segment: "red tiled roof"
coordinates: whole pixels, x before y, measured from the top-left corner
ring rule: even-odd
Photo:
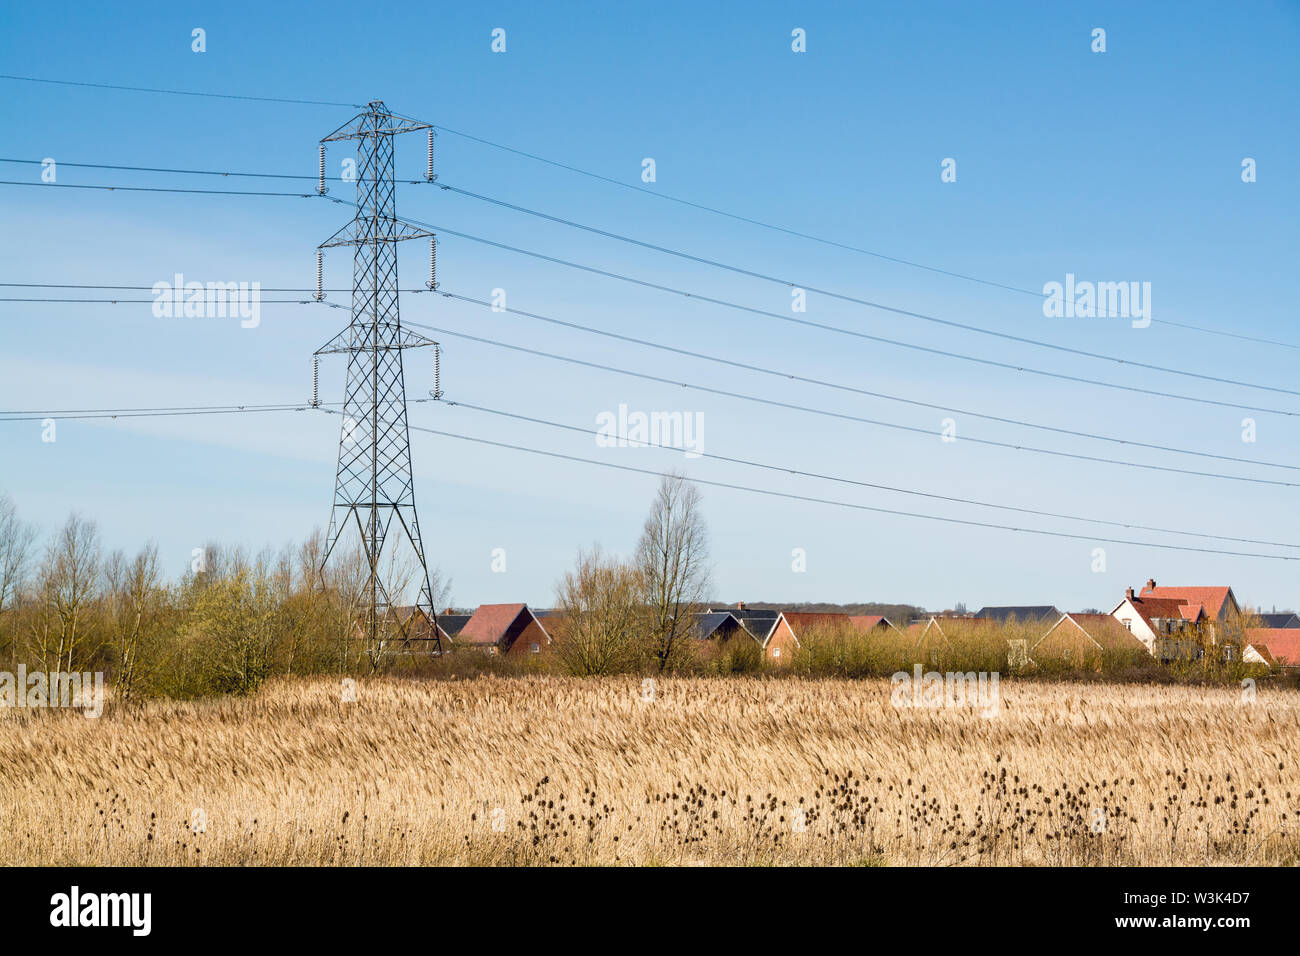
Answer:
[[[1173,599],[1184,605],[1203,605],[1208,618],[1218,618],[1231,590],[1229,586],[1210,586],[1180,587],[1158,586],[1154,588],[1144,587],[1139,596],[1143,598]]]
[[[1300,628],[1246,628],[1246,642],[1257,646],[1264,645],[1268,653],[1280,664],[1286,666],[1300,666]]]
[[[1176,620],[1185,618],[1183,609],[1186,605],[1185,601],[1170,597],[1156,597],[1152,596],[1142,597],[1135,596],[1132,600],[1132,605],[1143,618],[1152,630],[1157,630],[1152,622],[1155,618]]]
[[[787,612],[783,614],[788,625],[797,636],[799,629],[810,626],[823,625],[848,624],[852,623],[850,616],[839,612]]]
[[[1116,619],[1109,615],[1099,614],[1074,613],[1065,615],[1077,624],[1082,630],[1105,650],[1147,651],[1145,645]]]
[[[856,626],[864,630],[870,630],[883,625],[890,626],[890,621],[889,623],[883,615],[850,615],[849,620]]]
[[[1267,645],[1261,642],[1251,642],[1248,638],[1246,642],[1247,649],[1252,649],[1261,656],[1270,667],[1277,666],[1278,662],[1272,655]]]
[[[526,604],[503,604],[481,605],[456,637],[457,643],[486,644],[494,644],[500,641],[507,630],[520,614],[527,612]]]

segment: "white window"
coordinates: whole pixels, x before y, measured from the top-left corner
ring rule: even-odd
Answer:
[[[1122,622],[1125,628],[1131,632],[1132,628],[1132,623],[1131,619],[1126,618],[1122,620]]]
[[[1065,662],[1069,662],[1071,655],[1071,649],[1066,647],[1063,651],[1063,658]]]
[[[532,642],[530,646],[530,651],[535,654],[540,653],[540,643],[536,642]]]
[[[778,659],[781,655],[781,647],[777,647],[773,649],[773,657]]]
[[[496,655],[498,651],[497,645],[491,645],[489,648],[489,653],[492,655]]]

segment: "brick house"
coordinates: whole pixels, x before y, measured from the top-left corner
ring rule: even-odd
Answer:
[[[880,615],[849,615],[849,620],[860,630],[868,632],[877,631],[891,631],[901,633],[897,627],[885,617]]]
[[[486,604],[480,606],[459,631],[455,639],[457,648],[473,648],[492,655],[504,655],[521,656],[542,654],[549,650],[552,640],[541,622],[525,604]]]
[[[1246,646],[1242,659],[1254,663],[1264,663],[1273,668],[1292,670],[1300,668],[1300,628],[1285,627],[1281,628],[1245,628],[1245,638]]]
[[[811,628],[840,628],[864,633],[898,631],[886,618],[876,615],[851,615],[835,612],[782,612],[763,644],[764,657],[773,663],[787,663],[800,645],[799,633],[806,633]]]
[[[1104,661],[1127,657],[1136,662],[1150,657],[1145,644],[1111,615],[1075,613],[1062,615],[1029,650],[1030,658],[1037,663],[1053,662],[1065,665],[1099,669]]]
[[[738,602],[734,608],[710,608],[709,613],[729,613],[737,620],[748,634],[761,646],[765,644],[779,620],[780,612],[772,609],[752,609],[747,607],[744,602]]]
[[[969,614],[930,615],[923,625],[916,621],[908,630],[909,635],[917,635],[913,651],[917,662],[936,667],[942,662],[945,652],[952,649],[955,642],[967,641],[982,638],[985,634],[1001,632],[1002,624],[994,618],[979,618]]]
[[[1161,587],[1151,578],[1138,595],[1132,588],[1126,589],[1124,598],[1110,614],[1141,641],[1152,656],[1164,661],[1199,659],[1205,647],[1215,648],[1227,662],[1239,659],[1241,652],[1240,629],[1241,611],[1232,589],[1226,586],[1180,587]]]

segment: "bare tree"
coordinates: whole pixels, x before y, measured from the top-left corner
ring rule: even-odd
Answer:
[[[596,545],[590,552],[580,552],[574,569],[566,573],[557,588],[557,604],[564,624],[555,647],[558,655],[572,673],[584,676],[611,673],[631,664],[635,657],[635,649],[645,625],[644,585],[638,568],[604,555]]]
[[[151,542],[143,548],[132,561],[127,561],[121,551],[114,552],[106,563],[105,570],[108,625],[112,643],[117,653],[118,663],[114,689],[114,699],[127,704],[135,693],[147,641],[156,631],[163,606],[163,596],[157,546]]]
[[[0,495],[0,624],[2,624],[5,612],[15,599],[25,577],[27,564],[35,534],[35,528],[18,519],[15,505],[7,495]],[[4,629],[0,628],[0,639],[5,635]]]
[[[32,625],[32,649],[43,668],[52,671],[75,671],[92,636],[92,616],[101,578],[101,558],[97,526],[73,512],[49,545],[38,572],[38,592],[42,606]]]
[[[700,608],[708,589],[709,581],[707,528],[700,510],[701,497],[698,488],[682,475],[663,476],[642,533],[637,552],[637,564],[643,579],[645,600],[650,614],[649,648],[659,670],[663,672],[678,661],[693,631],[693,613]]]

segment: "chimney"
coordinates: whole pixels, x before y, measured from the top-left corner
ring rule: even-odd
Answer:
[[[1156,582],[1154,578],[1150,578],[1146,583],[1145,588],[1148,590],[1154,590],[1156,587]]]
[[[1125,598],[1131,602],[1134,598],[1134,591],[1132,587],[1128,587],[1125,591]]]
[[[443,613],[444,615],[449,616],[454,615],[454,610],[448,606]]]
[[[742,611],[745,609],[745,604],[742,600],[742,602],[737,602],[736,609]]]

